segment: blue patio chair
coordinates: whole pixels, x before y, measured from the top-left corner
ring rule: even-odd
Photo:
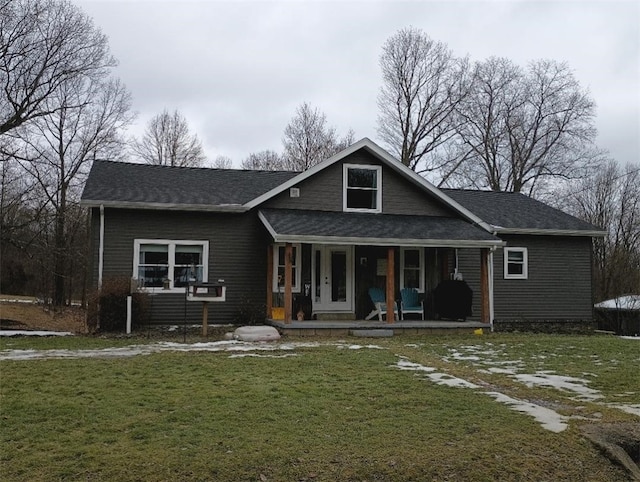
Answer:
[[[414,288],[402,288],[401,291],[401,319],[404,320],[405,319],[405,315],[410,313],[419,314],[421,320],[424,320],[424,307],[423,303],[419,298],[419,292]]]
[[[384,291],[380,288],[371,287],[368,292],[375,309],[369,313],[365,319],[369,320],[377,315],[380,321],[384,320],[382,319],[383,315],[387,315],[386,295]],[[394,319],[397,320],[398,318],[398,309],[397,304],[394,300],[394,305],[393,309],[394,313]]]

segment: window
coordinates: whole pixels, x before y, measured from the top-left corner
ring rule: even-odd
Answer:
[[[420,292],[424,292],[424,253],[423,249],[417,248],[401,248],[400,257],[400,288],[415,288]]]
[[[273,292],[284,292],[285,284],[285,280],[284,276],[285,272],[285,244],[276,244],[274,247],[274,267],[275,267],[273,275]],[[301,248],[299,244],[292,244],[292,292],[300,292],[301,278]]]
[[[208,250],[208,241],[172,240],[156,240],[136,239],[134,243],[133,277],[138,279],[139,285],[144,288],[155,290],[169,291],[173,290],[182,292],[184,287],[192,280],[203,282],[207,282]]]
[[[517,248],[504,248],[504,279],[528,279],[528,267],[527,248]]]
[[[381,207],[382,201],[382,191],[381,186],[382,170],[381,166],[355,165],[344,164],[343,169],[343,211],[372,212],[378,213],[382,211]]]

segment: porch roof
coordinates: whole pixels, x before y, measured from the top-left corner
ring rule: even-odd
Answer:
[[[486,247],[504,245],[502,241],[488,232],[461,219],[445,217],[358,213],[298,210],[270,209],[261,209],[259,213],[259,217],[276,242],[393,246],[473,247]]]

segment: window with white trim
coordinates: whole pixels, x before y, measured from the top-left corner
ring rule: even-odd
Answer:
[[[528,259],[527,248],[517,247],[506,247],[504,250],[504,279],[528,279]]]
[[[273,291],[284,293],[285,285],[285,264],[286,260],[285,255],[285,244],[275,244],[273,248],[274,252],[273,261],[274,265],[273,280]],[[292,244],[292,257],[291,261],[292,279],[292,292],[300,293],[301,284],[301,248],[300,244]]]
[[[134,244],[133,277],[137,279],[140,287],[154,291],[183,291],[190,281],[207,282],[208,278],[208,255],[209,245],[208,241],[152,239],[135,239]]]
[[[420,292],[424,292],[424,250],[421,248],[401,248],[400,255],[400,288],[415,288]]]
[[[346,211],[378,213],[382,211],[382,166],[363,165],[343,164],[343,210]]]

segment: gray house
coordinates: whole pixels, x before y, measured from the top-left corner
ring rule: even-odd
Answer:
[[[109,277],[130,277],[151,295],[153,323],[176,323],[186,317],[193,322],[201,318],[201,304],[184,302],[189,279],[205,284],[224,280],[225,302],[209,304],[210,321],[229,322],[248,304],[264,306],[264,318],[283,329],[348,320],[361,326],[380,324],[382,305],[375,305],[373,295],[380,292],[389,307],[397,303],[403,322],[388,314],[385,322],[395,327],[426,326],[438,319],[449,318],[483,327],[505,327],[514,323],[565,323],[583,325],[592,321],[591,255],[593,237],[605,235],[600,229],[521,194],[439,189],[409,169],[367,138],[302,173],[166,167],[103,161],[94,161],[81,201],[91,212],[92,285],[97,288]],[[404,318],[400,296],[407,287],[420,295],[421,309]]]

